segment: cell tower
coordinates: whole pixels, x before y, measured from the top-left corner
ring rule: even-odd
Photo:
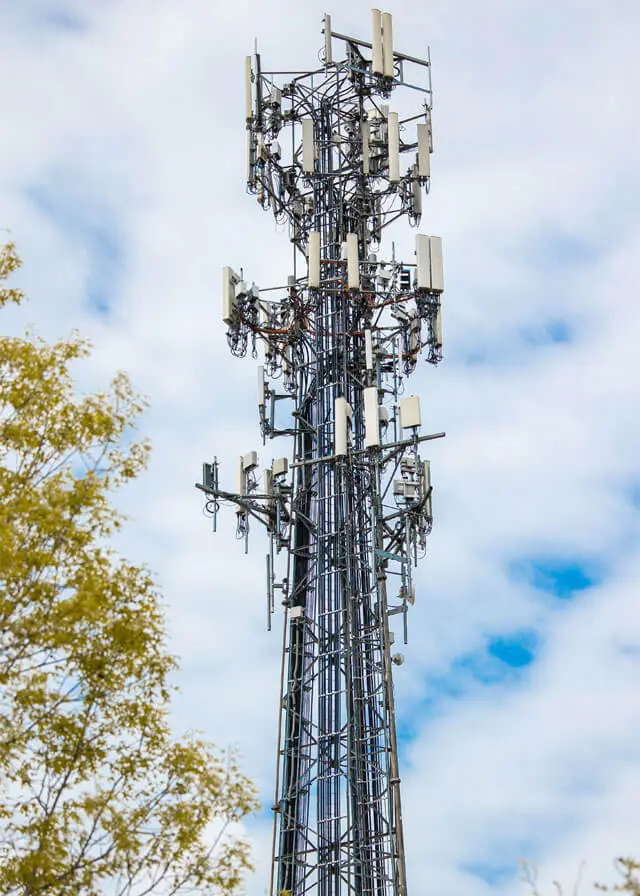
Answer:
[[[391,15],[374,9],[371,43],[335,32],[326,14],[320,67],[306,72],[265,72],[258,52],[246,58],[246,119],[249,192],[288,229],[293,249],[293,271],[283,286],[261,289],[228,266],[223,271],[223,316],[231,352],[238,357],[262,348],[264,361],[258,368],[258,409],[262,439],[288,438],[289,449],[258,476],[258,453],[252,450],[238,458],[235,492],[220,488],[218,460],[204,464],[202,489],[215,525],[221,501],[234,505],[238,535],[247,545],[251,520],[263,523],[268,534],[266,564],[268,629],[278,602],[284,608],[284,633],[270,896],[405,896],[406,883],[392,668],[403,663],[402,653],[393,653],[395,616],[406,644],[408,608],[415,602],[412,569],[423,554],[432,524],[432,491],[429,462],[420,453],[422,444],[445,434],[422,434],[419,398],[403,391],[422,351],[433,365],[441,359],[442,254],[440,237],[417,234],[412,261],[376,255],[389,240],[387,228],[404,215],[417,227],[429,182],[432,147],[430,62],[394,50]],[[387,100],[403,86],[422,102],[409,116],[391,109]]]

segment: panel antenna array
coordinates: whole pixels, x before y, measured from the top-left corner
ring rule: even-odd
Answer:
[[[404,215],[414,227],[420,223],[424,194],[429,190],[432,143],[430,62],[394,50],[391,15],[373,9],[371,43],[335,32],[326,14],[321,66],[312,72],[265,72],[258,52],[246,59],[247,184],[259,205],[289,227],[294,268],[285,285],[262,290],[229,267],[223,270],[223,316],[231,352],[238,357],[262,347],[263,363],[258,366],[258,412],[263,441],[285,437],[290,447],[259,476],[256,450],[238,456],[235,491],[220,488],[218,462],[206,463],[201,486],[215,523],[221,501],[233,504],[239,536],[247,546],[251,520],[262,522],[269,536],[266,563],[268,628],[277,602],[284,606],[284,638],[270,896],[405,896],[406,884],[392,672],[404,657],[393,650],[392,616],[397,618],[406,644],[408,610],[415,600],[413,572],[432,526],[432,491],[429,461],[420,454],[425,442],[445,434],[421,434],[420,398],[403,392],[421,352],[432,365],[441,359],[442,254],[440,237],[417,233],[411,262],[379,257],[385,229]],[[388,102],[395,90],[405,87],[422,100],[418,113],[402,117]]]

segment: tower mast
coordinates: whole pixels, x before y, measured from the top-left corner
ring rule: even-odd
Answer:
[[[232,354],[241,356],[261,348],[264,360],[258,367],[258,411],[263,442],[285,437],[291,449],[257,476],[258,454],[253,450],[238,458],[235,491],[220,488],[218,460],[204,464],[202,488],[215,526],[221,501],[235,507],[238,534],[247,547],[251,521],[261,521],[269,534],[266,561],[268,628],[278,602],[284,607],[284,638],[270,896],[406,896],[406,880],[392,670],[404,657],[393,651],[395,622],[407,643],[407,612],[415,599],[413,572],[432,526],[432,492],[429,461],[421,456],[426,442],[445,433],[422,434],[419,396],[403,394],[421,353],[433,365],[441,359],[442,251],[439,237],[417,233],[414,256],[407,262],[379,254],[387,247],[389,227],[403,217],[419,226],[424,193],[429,191],[432,144],[430,62],[394,50],[391,15],[373,9],[371,42],[334,32],[325,14],[322,62],[315,70],[282,74],[264,70],[258,52],[246,58],[247,185],[259,204],[288,226],[294,265],[285,285],[262,290],[229,267],[223,271],[223,317]],[[390,107],[403,88],[422,103],[407,115]]]

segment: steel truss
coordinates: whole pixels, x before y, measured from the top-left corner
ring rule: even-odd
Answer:
[[[204,465],[203,490],[215,522],[221,500],[235,504],[238,534],[247,544],[251,518],[263,522],[269,535],[267,562],[267,615],[270,629],[278,593],[285,609],[271,895],[405,896],[406,882],[392,671],[404,658],[392,652],[391,617],[399,617],[406,643],[408,609],[416,598],[411,571],[424,552],[432,521],[430,467],[419,455],[422,443],[445,434],[420,435],[419,399],[400,397],[422,351],[431,364],[441,360],[440,300],[443,287],[439,238],[417,235],[415,261],[377,258],[386,227],[403,216],[417,226],[430,179],[429,155],[432,150],[430,61],[394,52],[390,16],[374,10],[372,43],[332,32],[329,15],[324,18],[325,45],[322,66],[313,72],[264,72],[257,52],[247,59],[248,190],[288,228],[293,246],[293,272],[285,286],[262,291],[227,267],[223,276],[223,314],[233,355],[262,347],[265,361],[259,368],[258,402],[262,439],[288,438],[293,455],[275,460],[258,484],[256,451],[240,456],[235,491],[219,488],[217,459]],[[385,102],[396,88],[410,87],[423,98],[420,113],[401,120]],[[423,82],[414,84],[407,75],[416,68]],[[333,47],[344,49],[344,59],[333,61]]]

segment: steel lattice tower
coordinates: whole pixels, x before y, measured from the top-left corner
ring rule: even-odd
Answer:
[[[250,520],[260,520],[268,530],[267,613],[269,629],[278,596],[285,610],[271,895],[405,896],[406,884],[392,671],[404,658],[393,653],[392,617],[397,617],[406,644],[407,612],[415,598],[412,570],[425,549],[432,522],[430,464],[419,455],[422,443],[445,434],[422,435],[418,396],[400,397],[422,351],[434,365],[441,357],[440,299],[443,288],[440,238],[419,234],[411,263],[379,258],[389,225],[405,215],[414,227],[420,222],[423,194],[429,185],[432,144],[430,61],[394,51],[391,16],[373,9],[371,43],[331,31],[330,16],[324,16],[324,48],[320,67],[311,72],[264,72],[257,52],[246,61],[246,122],[248,146],[248,189],[277,220],[288,224],[293,250],[293,271],[285,286],[261,290],[227,267],[223,274],[223,315],[231,351],[237,356],[261,346],[265,357],[258,371],[258,406],[263,443],[279,436],[289,439],[290,457],[275,458],[259,480],[257,451],[239,457],[235,491],[220,488],[218,460],[205,464],[202,485],[215,524],[221,500],[235,505],[238,536],[248,542]],[[423,102],[409,117],[390,110],[388,100],[394,90],[408,86]],[[338,46],[345,55],[337,62],[332,55]]]

